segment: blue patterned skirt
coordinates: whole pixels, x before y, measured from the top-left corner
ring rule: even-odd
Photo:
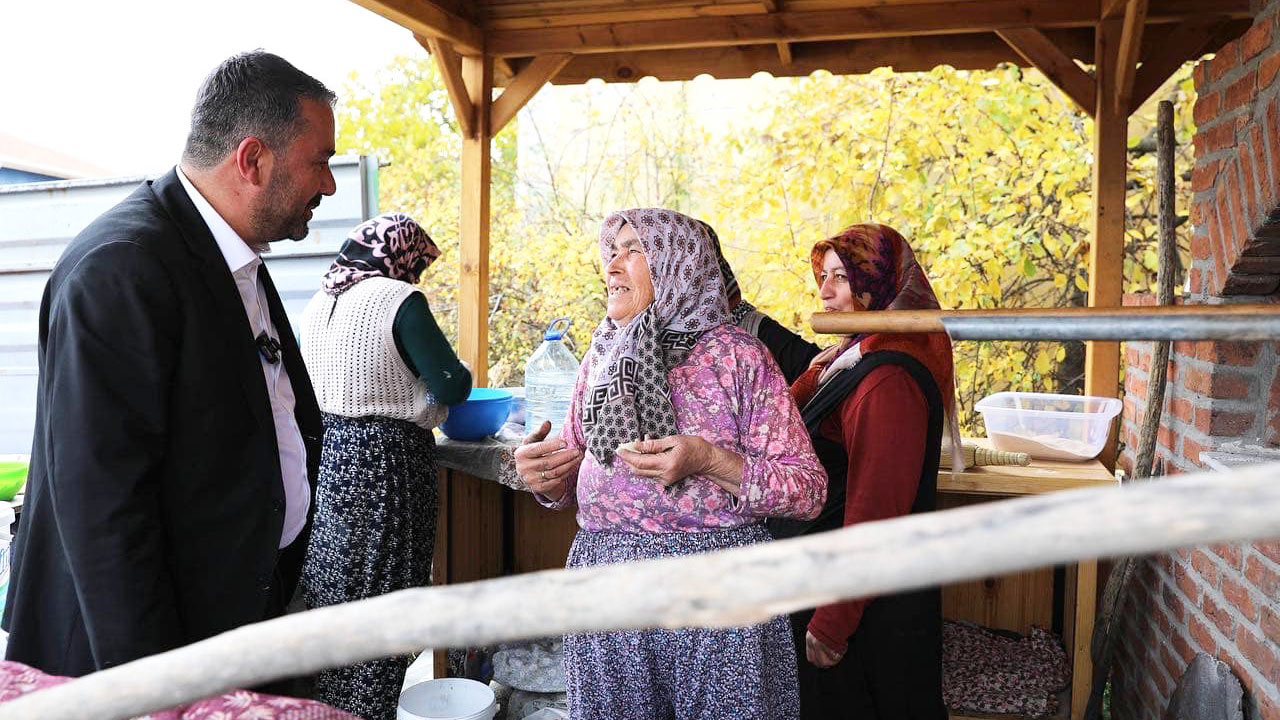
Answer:
[[[437,517],[437,472],[435,443],[431,432],[406,421],[379,417],[351,418],[324,413],[324,433],[313,523],[302,577],[304,596],[308,608],[322,607],[429,584]],[[368,720],[393,720],[409,656],[372,661],[321,673],[316,683],[316,698]]]
[[[796,656],[787,619],[779,616],[759,625],[738,628],[624,631],[572,635],[565,638],[565,667],[572,720],[796,720],[799,716]],[[770,537],[761,524],[728,530],[643,534],[578,531],[566,566],[580,567],[701,553],[769,541]]]

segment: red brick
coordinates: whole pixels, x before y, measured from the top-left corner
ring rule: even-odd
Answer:
[[[1280,565],[1280,541],[1271,541],[1267,542],[1257,542],[1252,547],[1260,554],[1269,559],[1273,563]]]
[[[1200,549],[1195,549],[1192,553],[1192,566],[1210,587],[1218,588],[1219,583],[1219,571],[1216,565],[1210,556]]]
[[[1207,626],[1193,615],[1188,617],[1188,628],[1191,639],[1199,648],[1203,652],[1216,656],[1218,647]]]
[[[1275,180],[1269,171],[1270,165],[1267,156],[1267,149],[1264,142],[1260,123],[1254,122],[1249,129],[1249,137],[1253,155],[1253,163],[1259,184],[1258,188],[1264,209],[1270,204],[1274,203],[1280,195],[1276,189]]]
[[[1195,358],[1213,363],[1239,366],[1252,366],[1257,359],[1261,349],[1261,343],[1254,341],[1198,341],[1196,345]]]
[[[1210,215],[1210,251],[1215,271],[1215,278],[1225,280],[1227,269],[1225,259],[1227,254],[1225,248],[1229,243],[1223,238],[1229,238],[1231,230],[1230,216],[1221,210],[1226,204],[1226,186],[1220,182],[1216,189],[1214,201],[1209,204]]]
[[[1262,21],[1254,24],[1241,38],[1241,62],[1247,62],[1267,48],[1271,41],[1272,22]]]
[[[1266,113],[1266,122],[1263,129],[1265,140],[1264,145],[1269,148],[1272,175],[1280,186],[1280,147],[1276,144],[1278,139],[1275,133],[1280,132],[1280,127],[1276,124],[1280,119],[1280,100],[1274,98],[1267,104]]]
[[[1194,418],[1194,408],[1188,399],[1180,397],[1174,397],[1170,403],[1170,410],[1177,419],[1190,423]]]
[[[1131,394],[1138,398],[1145,400],[1147,393],[1148,384],[1146,380],[1133,374],[1126,376],[1124,386],[1126,394]]]
[[[1280,52],[1274,51],[1263,57],[1259,65],[1258,76],[1258,85],[1260,89],[1269,87],[1280,67]]]
[[[1193,69],[1193,78],[1195,87],[1198,94],[1202,91],[1205,85],[1209,82],[1208,73],[1208,66],[1212,60],[1204,60],[1197,63]]]
[[[1192,606],[1198,605],[1200,601],[1201,590],[1195,579],[1193,579],[1184,566],[1179,563],[1175,565],[1174,574],[1176,584],[1183,594],[1190,602]]]
[[[1204,147],[1206,155],[1235,146],[1235,129],[1234,122],[1220,122],[1207,130],[1203,130],[1197,133],[1197,137],[1204,135]]]
[[[1180,633],[1174,635],[1171,639],[1175,650],[1185,663],[1189,663],[1194,657],[1196,652],[1191,646],[1187,639]]]
[[[1257,670],[1262,677],[1272,679],[1280,677],[1280,660],[1277,656],[1277,648],[1258,637],[1246,626],[1240,625],[1235,634],[1236,643],[1240,652]]]
[[[1159,444],[1171,450],[1175,448],[1176,437],[1172,431],[1167,426],[1161,425],[1157,431],[1157,440]]]
[[[1215,83],[1225,75],[1239,65],[1239,40],[1234,40],[1218,50],[1214,58],[1210,61],[1207,73],[1207,79],[1209,83]]]
[[[1222,111],[1230,110],[1245,104],[1251,102],[1256,95],[1257,89],[1257,73],[1256,69],[1247,72],[1228,86],[1223,94]]]
[[[1257,608],[1247,588],[1242,584],[1233,579],[1229,575],[1223,574],[1220,579],[1222,593],[1225,599],[1241,613],[1249,622],[1257,622]]]
[[[1241,546],[1239,544],[1223,543],[1212,545],[1210,549],[1230,567],[1238,572],[1243,571],[1243,555]]]
[[[1257,195],[1259,182],[1254,167],[1254,154],[1251,146],[1246,139],[1239,147],[1239,155],[1241,171],[1242,194],[1244,201],[1243,207],[1247,224],[1248,233],[1251,237],[1256,226],[1255,221],[1262,213]]]
[[[1230,437],[1238,437],[1246,433],[1253,425],[1256,417],[1253,413],[1249,413],[1212,410],[1210,422],[1210,435]]]
[[[1190,291],[1197,293],[1204,292],[1204,275],[1199,267],[1192,267],[1189,277],[1190,281]],[[1205,248],[1207,252],[1207,243]]]
[[[1201,464],[1200,455],[1206,448],[1190,437],[1183,435],[1183,456],[1189,461],[1198,465]]]
[[[1260,626],[1265,635],[1271,642],[1280,644],[1280,612],[1274,604],[1268,604],[1261,607]]]
[[[1256,557],[1250,557],[1246,560],[1245,577],[1264,597],[1273,598],[1280,597],[1280,574]]]
[[[1193,114],[1194,121],[1197,126],[1203,126],[1213,119],[1219,114],[1221,107],[1221,95],[1217,92],[1213,92],[1207,94],[1198,96],[1194,105]],[[1192,188],[1197,190],[1203,188],[1195,188],[1194,183]]]
[[[1234,229],[1230,236],[1230,244],[1223,242],[1228,252],[1226,256],[1232,263],[1236,259],[1252,234],[1253,226],[1246,212],[1242,197],[1240,182],[1237,172],[1232,167],[1232,171],[1227,173],[1227,183],[1231,204],[1232,218]]]

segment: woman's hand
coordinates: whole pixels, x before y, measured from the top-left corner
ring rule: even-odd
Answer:
[[[523,443],[514,452],[516,470],[525,483],[537,494],[559,501],[565,493],[568,477],[575,475],[583,456],[581,449],[567,447],[567,443],[558,435],[548,440],[551,425],[550,421],[543,421],[542,425],[524,438]]]
[[[654,478],[665,486],[670,486],[691,475],[700,474],[707,475],[720,486],[736,494],[741,487],[742,459],[738,454],[718,447],[698,436],[674,435],[662,438],[639,441],[633,444],[634,449],[622,448],[616,453],[632,470],[637,476]]]
[[[810,632],[806,631],[805,643],[806,647],[806,658],[810,663],[819,668],[831,668],[842,660],[844,653],[838,653],[832,650],[819,640]]]

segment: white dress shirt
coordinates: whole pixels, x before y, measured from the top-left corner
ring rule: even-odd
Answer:
[[[284,548],[295,540],[305,525],[310,502],[310,490],[306,467],[306,450],[294,411],[295,396],[283,361],[271,363],[259,353],[270,401],[278,447],[285,499],[285,518],[279,547]],[[263,264],[259,254],[249,247],[198,191],[179,167],[176,172],[192,202],[210,230],[234,279],[254,337],[265,331],[272,338],[279,340],[280,335],[271,321],[263,287],[258,277],[258,269]]]

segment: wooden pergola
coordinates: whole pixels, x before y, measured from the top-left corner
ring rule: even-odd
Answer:
[[[857,74],[888,65],[899,71],[921,71],[945,63],[960,69],[989,69],[1004,61],[1037,68],[1094,120],[1093,217],[1088,305],[1106,308],[1122,304],[1127,118],[1185,62],[1212,52],[1247,29],[1254,13],[1252,0],[770,0],[352,0],[412,31],[437,60],[463,133],[459,305],[459,352],[472,366],[478,387],[487,385],[490,188],[490,141],[546,83],[575,84],[597,77],[609,82],[634,82],[645,76],[681,81],[706,73],[718,78],[743,78],[764,70],[776,76],[803,76],[821,68],[836,74]],[[1087,347],[1085,393],[1106,396],[1118,394],[1119,344],[1095,342]],[[1114,457],[1114,437],[1103,458]]]

